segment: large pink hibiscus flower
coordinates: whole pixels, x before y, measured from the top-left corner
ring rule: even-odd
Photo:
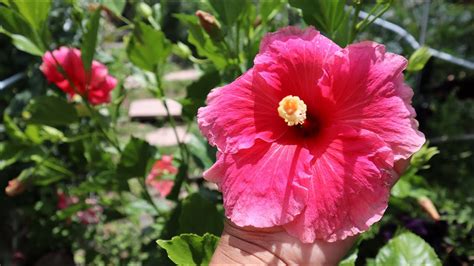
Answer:
[[[205,178],[218,184],[223,193],[226,215],[231,221],[240,226],[268,227],[281,226],[290,234],[307,243],[319,239],[333,241],[360,233],[381,218],[387,206],[390,188],[398,177],[392,170],[396,161],[408,158],[421,147],[425,140],[423,134],[417,130],[414,110],[410,105],[413,92],[404,82],[402,72],[406,66],[406,59],[398,55],[386,52],[384,46],[373,42],[364,42],[341,48],[313,28],[304,30],[294,27],[288,27],[268,35],[263,39],[253,67],[232,83],[212,91],[207,98],[207,106],[199,109],[198,120],[201,131],[218,150],[218,161],[204,174]]]

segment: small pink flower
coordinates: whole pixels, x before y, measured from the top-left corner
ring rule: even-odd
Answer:
[[[114,77],[109,75],[106,66],[94,60],[91,67],[90,73],[86,73],[84,69],[80,50],[74,48],[62,47],[52,52],[47,52],[43,57],[43,63],[40,68],[49,81],[54,83],[71,97],[77,94],[85,97],[90,103],[95,105],[110,102],[110,92],[115,88],[117,81]],[[60,70],[58,63],[64,69]]]
[[[218,160],[204,175],[206,179],[217,183],[223,193],[226,216],[239,226],[269,227],[282,226],[290,234],[299,238],[302,242],[311,243],[318,239],[333,241],[357,234],[366,230],[381,218],[387,206],[390,187],[398,177],[394,174],[393,167],[396,161],[408,158],[425,143],[424,135],[417,130],[417,123],[411,101],[413,91],[404,83],[403,72],[407,63],[406,59],[398,55],[386,52],[384,46],[373,42],[364,42],[341,48],[312,28],[304,30],[294,27],[287,27],[270,34],[263,39],[253,67],[232,83],[212,91],[207,98],[207,106],[199,109],[198,120],[201,131],[218,150]]]
[[[146,179],[146,183],[153,188],[159,193],[161,197],[166,197],[170,193],[174,184],[175,183],[171,180],[160,179],[165,175],[174,175],[178,173],[178,169],[172,164],[173,157],[168,155],[163,155],[161,159],[156,161]]]
[[[89,224],[95,224],[100,221],[100,217],[103,211],[103,209],[98,203],[96,199],[90,198],[86,198],[85,202],[89,207],[89,208],[77,212],[74,216],[81,223],[86,225]],[[56,193],[58,197],[57,208],[61,210],[67,208],[72,205],[79,203],[79,198],[75,196],[67,196],[64,192],[60,191]],[[71,222],[70,218],[68,221]]]

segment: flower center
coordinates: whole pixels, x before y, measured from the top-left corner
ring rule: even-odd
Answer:
[[[297,96],[288,95],[282,99],[279,103],[278,112],[280,117],[284,119],[288,126],[292,126],[300,124],[301,125],[303,124],[306,118],[306,114],[307,108],[306,104]]]

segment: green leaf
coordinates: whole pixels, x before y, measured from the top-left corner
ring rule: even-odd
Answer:
[[[208,265],[217,246],[219,238],[211,234],[205,234],[204,236],[200,236],[193,234],[183,234],[174,237],[170,240],[158,240],[157,242],[160,247],[166,250],[170,259],[178,265]]]
[[[25,108],[29,118],[26,122],[33,124],[39,124],[51,126],[61,126],[70,124],[78,121],[78,117],[77,112],[73,105],[67,102],[62,98],[57,97],[53,96],[39,96],[41,97],[34,98],[32,102]]]
[[[224,50],[217,47],[213,42],[207,33],[206,34],[200,25],[197,17],[192,15],[180,14],[173,15],[182,23],[187,26],[188,30],[188,41],[195,46],[199,55],[208,58],[212,61],[216,68],[220,70],[224,68],[227,64],[225,57]]]
[[[171,43],[166,38],[163,32],[156,30],[150,26],[141,22],[136,25],[136,26],[130,39],[129,39],[126,51],[130,61],[138,67],[148,71],[155,72],[158,66],[164,63],[171,51]]]
[[[132,137],[126,146],[122,153],[120,161],[118,165],[117,171],[117,175],[121,177],[124,181],[134,177],[144,177],[146,173],[148,163],[153,157],[156,149],[145,141],[134,137]]]
[[[405,232],[393,238],[383,247],[379,251],[375,259],[375,264],[380,266],[385,265],[389,265],[393,266],[400,265],[400,266],[411,265],[415,266],[422,265],[441,265],[441,262],[434,251],[431,246],[418,236],[410,232]]]
[[[101,9],[99,8],[92,14],[87,23],[86,27],[86,31],[83,37],[81,48],[81,55],[83,62],[83,66],[86,71],[90,71],[97,43],[100,20]]]
[[[10,6],[17,10],[29,23],[29,24],[39,32],[44,25],[48,16],[51,5],[51,0],[38,0],[34,1],[28,0],[10,0]]]
[[[18,127],[10,116],[5,112],[3,116],[3,123],[5,127],[7,135],[13,140],[14,140],[20,143],[26,143],[28,142],[28,138],[22,130]]]
[[[203,169],[207,169],[211,167],[213,163],[213,157],[210,156],[207,142],[202,136],[192,135],[192,136],[189,140],[188,144],[187,144],[190,152],[193,158],[193,159],[199,167]]]
[[[126,0],[99,0],[99,3],[105,7],[109,10],[113,12],[115,15],[119,16],[121,15],[126,4]]]
[[[354,252],[347,257],[341,261],[340,260],[339,266],[355,266],[355,263],[357,259],[358,255],[358,251],[357,248]]]
[[[219,72],[215,71],[211,71],[204,74],[196,81],[192,83],[186,88],[187,94],[186,101],[183,102],[183,115],[187,120],[192,120],[196,117],[198,108],[205,105],[204,104],[207,96],[210,91],[221,83]]]
[[[183,199],[182,207],[179,219],[179,228],[178,233],[194,233],[200,235],[204,234],[207,232],[217,235],[221,235],[223,228],[223,221],[224,217],[218,211],[215,204],[209,200],[203,197],[198,193],[194,193]]]
[[[280,0],[266,0],[264,1],[260,1],[260,14],[262,19],[262,23],[266,23],[266,22],[271,20],[274,16],[278,14],[278,13],[284,5],[286,1]]]
[[[12,142],[0,142],[0,171],[13,164],[23,157],[22,156],[24,153],[25,147],[16,143]]]
[[[430,167],[427,164],[430,159],[437,154],[439,154],[439,151],[437,147],[429,147],[429,144],[424,144],[421,149],[413,155],[410,161],[411,167],[414,167],[418,169],[425,169]]]
[[[431,57],[432,56],[429,50],[429,48],[424,46],[418,49],[410,56],[407,68],[407,71],[412,72],[414,72],[422,70]]]
[[[18,49],[25,52],[38,56],[42,56],[44,53],[38,46],[29,39],[24,36],[16,34],[12,34],[12,33],[5,31],[0,25],[0,33],[3,33],[10,37],[12,40],[13,45]]]
[[[249,3],[247,0],[228,0],[224,1],[220,0],[208,0],[210,6],[214,9],[217,14],[218,19],[225,25],[230,26],[235,26],[234,23],[236,22],[240,15],[246,8]]]
[[[290,5],[294,7],[302,10],[304,20],[307,24],[315,26],[319,30],[323,32],[332,38],[334,37],[337,31],[348,14],[346,12],[344,7],[345,7],[346,0],[317,1],[308,0],[289,0]]]
[[[0,32],[5,33],[10,36],[13,40],[14,46],[19,45],[18,49],[31,53],[35,55],[41,54],[41,55],[45,52],[44,44],[39,35],[35,30],[24,17],[12,8],[8,8],[0,5]]]

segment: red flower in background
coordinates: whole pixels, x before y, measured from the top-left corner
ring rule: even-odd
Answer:
[[[74,216],[83,224],[97,224],[100,220],[100,216],[103,212],[103,208],[99,205],[96,199],[90,198],[86,198],[85,203],[90,207],[84,210],[78,211]],[[74,196],[67,196],[64,192],[60,191],[57,194],[58,197],[57,208],[61,210],[67,208],[72,205],[79,203],[79,198]]]
[[[307,243],[319,239],[333,241],[357,234],[366,230],[381,218],[387,206],[390,187],[398,178],[392,169],[396,161],[408,158],[421,147],[425,140],[423,134],[417,130],[417,123],[411,101],[413,91],[404,83],[403,72],[407,63],[406,59],[398,55],[386,52],[384,46],[373,42],[364,42],[341,48],[312,28],[304,30],[294,27],[288,27],[267,35],[262,41],[259,52],[254,61],[254,67],[230,84],[212,91],[207,97],[207,106],[198,110],[198,121],[201,131],[218,150],[218,161],[204,174],[205,178],[218,184],[223,193],[226,216],[238,226],[268,227],[281,226],[290,234]]]
[[[47,52],[43,57],[43,63],[40,68],[49,81],[54,83],[71,97],[77,94],[81,95],[94,105],[110,102],[110,92],[115,88],[117,81],[114,77],[109,75],[106,66],[94,60],[91,67],[90,73],[87,75],[84,69],[80,50],[74,48],[62,47],[52,52]],[[61,65],[61,71],[57,64]]]
[[[156,161],[146,179],[146,184],[152,187],[159,193],[161,197],[166,197],[171,191],[174,184],[173,180],[160,179],[165,175],[174,175],[178,173],[178,169],[172,164],[173,157],[168,155],[163,155],[161,159]]]

